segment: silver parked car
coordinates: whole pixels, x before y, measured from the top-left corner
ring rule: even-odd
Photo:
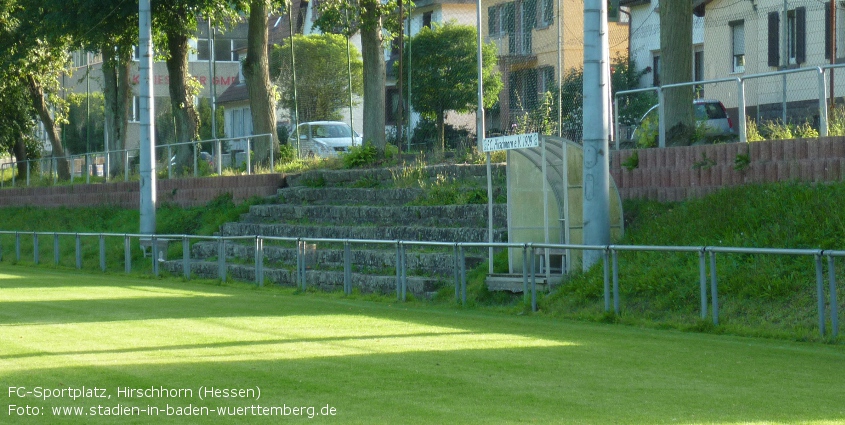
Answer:
[[[706,142],[725,141],[735,141],[737,136],[732,121],[728,116],[726,109],[719,100],[709,99],[695,99],[693,103],[695,119],[701,129]],[[632,140],[641,146],[651,144],[652,139],[655,145],[658,137],[658,114],[657,109],[659,105],[655,105],[646,112],[640,120],[639,124],[634,130],[631,136]]]
[[[315,121],[300,124],[298,127],[299,133],[298,145],[296,129],[292,131],[289,140],[292,146],[298,147],[301,157],[331,157],[336,156],[340,153],[348,152],[350,147],[362,145],[362,137],[351,129],[347,123],[336,121]]]

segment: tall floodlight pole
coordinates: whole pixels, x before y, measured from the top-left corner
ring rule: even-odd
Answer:
[[[584,69],[583,96],[583,133],[584,157],[583,161],[584,179],[583,225],[584,245],[606,245],[610,243],[609,190],[609,158],[608,154],[609,142],[609,85],[607,68],[609,64],[606,60],[609,48],[607,32],[607,4],[605,0],[584,0]],[[600,251],[583,251],[583,267],[585,271],[603,257]]]
[[[153,89],[151,71],[153,62],[151,36],[151,15],[150,0],[140,0],[139,7],[139,32],[140,50],[139,67],[140,113],[141,117],[140,132],[140,234],[153,234],[156,230],[156,179],[154,155],[155,148],[154,135],[154,123],[152,119],[154,112],[152,99]]]
[[[483,73],[482,50],[483,44],[481,22],[481,0],[476,0],[477,34],[477,54],[478,92],[476,124],[477,147],[479,151],[483,151],[483,143],[485,136],[485,131],[483,100]],[[487,181],[488,207],[488,242],[493,244],[493,201],[492,178],[491,156],[490,152],[486,152],[486,159]],[[489,273],[493,274],[493,246],[488,247],[488,265]]]

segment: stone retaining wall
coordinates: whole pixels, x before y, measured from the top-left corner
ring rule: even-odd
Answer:
[[[737,143],[653,149],[626,150],[614,152],[611,159],[610,170],[623,199],[650,199],[660,201],[678,201],[689,198],[700,197],[721,188],[746,184],[784,181],[829,182],[845,180],[845,137],[798,139],[745,143]],[[629,159],[635,154],[639,157],[636,168],[629,169],[624,164],[633,162]]]

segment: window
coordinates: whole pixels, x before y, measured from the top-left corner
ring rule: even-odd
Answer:
[[[768,15],[768,35],[767,39],[768,43],[768,67],[780,67],[779,31],[780,27],[780,20],[778,12],[770,12]]]
[[[537,28],[545,28],[551,25],[554,21],[554,0],[539,0],[538,6],[537,21]]]
[[[832,56],[831,52],[832,48],[831,39],[831,34],[832,26],[830,8],[831,2],[826,2],[824,7],[825,11],[825,20],[824,39],[824,43],[825,59],[830,59]]]
[[[653,79],[652,83],[654,87],[660,86],[660,54],[656,52],[653,52],[652,67],[652,73]]]
[[[745,56],[745,40],[744,21],[736,21],[729,23],[731,35],[731,45],[732,53],[731,72],[736,73],[740,73],[744,72]]]
[[[509,105],[511,110],[530,110],[535,108],[538,103],[538,74],[537,69],[526,69],[512,72],[509,76],[510,89],[509,98]]]
[[[432,22],[432,12],[425,12],[422,17],[422,26],[424,27],[431,28]]]
[[[799,64],[805,62],[806,30],[806,9],[802,7],[787,11],[787,32],[786,36],[787,50],[787,57],[789,60],[789,64]]]
[[[701,81],[704,79],[703,58],[703,54],[704,54],[702,46],[696,46],[694,51],[693,58],[693,81]],[[695,95],[696,98],[702,98],[704,95],[704,85],[694,85]]]
[[[500,12],[502,8],[498,5],[488,8],[488,37],[496,37],[501,35],[501,29]]]
[[[550,92],[556,88],[556,85],[554,68],[550,66],[545,67],[538,68],[538,98],[542,100],[544,97],[546,92]]]

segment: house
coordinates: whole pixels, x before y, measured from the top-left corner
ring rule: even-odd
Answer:
[[[488,131],[505,131],[515,123],[518,117],[537,106],[542,100],[542,95],[558,84],[566,72],[583,68],[584,36],[584,4],[582,0],[483,0],[482,5],[482,30],[485,40],[494,42],[498,49],[498,67],[503,79],[504,88],[500,95],[498,113],[494,110],[489,118]],[[611,58],[628,53],[628,22],[612,22],[608,24],[610,54]]]
[[[831,19],[830,2],[818,0],[751,0],[742,2],[719,0],[695,0],[693,13],[704,18],[705,39],[708,45],[721,47],[705,50],[704,79],[712,79],[730,76],[746,76],[783,70],[810,69],[832,63],[831,56],[835,59],[839,51],[835,46],[845,42],[845,33],[837,30],[835,38],[831,38],[832,27],[842,28],[844,15],[841,5],[836,7],[835,19]],[[745,84],[746,112],[750,118],[770,120],[775,119],[797,122],[808,121],[818,123],[818,74],[814,72],[802,72],[786,76],[748,79]],[[712,94],[731,108],[737,107],[735,90],[722,86]],[[834,92],[841,96],[845,91],[833,81]]]
[[[655,87],[660,85],[659,71],[660,67],[660,35],[659,0],[621,0],[619,5],[627,7],[630,15],[630,22],[629,57],[633,63],[636,70],[644,70],[650,67],[651,71],[643,76],[640,82],[640,87]],[[693,73],[690,77],[691,81],[704,80],[704,17],[692,16],[692,27]]]

